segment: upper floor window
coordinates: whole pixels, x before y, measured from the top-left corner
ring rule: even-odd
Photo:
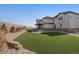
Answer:
[[[61,15],[61,20],[63,20],[63,17]]]
[[[60,20],[60,19],[61,18],[57,19]]]
[[[60,16],[58,20],[63,20],[63,19],[62,15],[61,18]]]

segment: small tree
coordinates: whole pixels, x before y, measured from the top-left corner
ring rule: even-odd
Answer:
[[[7,24],[2,24],[1,29],[3,31],[8,32],[6,25]]]
[[[19,32],[21,29],[21,27],[19,27]]]
[[[13,25],[10,30],[10,32],[15,32],[15,27]]]
[[[28,29],[27,32],[32,32],[32,29]]]
[[[26,29],[26,26],[24,26],[23,29]]]
[[[18,27],[17,26],[16,31],[20,31],[20,28]]]

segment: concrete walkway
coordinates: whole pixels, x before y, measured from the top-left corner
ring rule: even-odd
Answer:
[[[79,32],[75,32],[77,33],[71,33],[67,35],[69,35],[78,36],[79,38]]]

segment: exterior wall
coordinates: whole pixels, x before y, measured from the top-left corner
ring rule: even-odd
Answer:
[[[79,15],[69,13],[69,20],[70,28],[79,28]]]
[[[47,29],[45,28],[49,29],[53,29],[54,27],[54,25],[52,24],[45,24],[44,23],[43,28]]]
[[[51,23],[54,23],[53,19],[48,19],[44,18],[46,19],[42,19],[43,27],[45,29],[53,29],[54,25]]]
[[[66,15],[62,14],[58,16],[55,20],[56,28],[69,28],[69,15],[67,13]],[[63,19],[64,20],[58,20],[62,15]],[[60,24],[62,24],[62,27],[60,27]]]
[[[53,19],[42,19],[42,23],[52,23],[53,21]]]

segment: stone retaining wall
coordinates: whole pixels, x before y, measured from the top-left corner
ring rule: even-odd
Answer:
[[[6,37],[6,35],[7,33],[0,31],[0,54],[34,54],[36,53],[23,48],[23,46],[18,42],[14,41],[12,37],[11,38],[7,40]],[[22,34],[23,33],[19,34],[16,35],[19,35],[15,37],[15,38]],[[14,36],[14,33],[13,34]]]
[[[4,32],[0,32],[0,53],[6,53],[8,49],[8,48],[5,37],[5,33]]]

